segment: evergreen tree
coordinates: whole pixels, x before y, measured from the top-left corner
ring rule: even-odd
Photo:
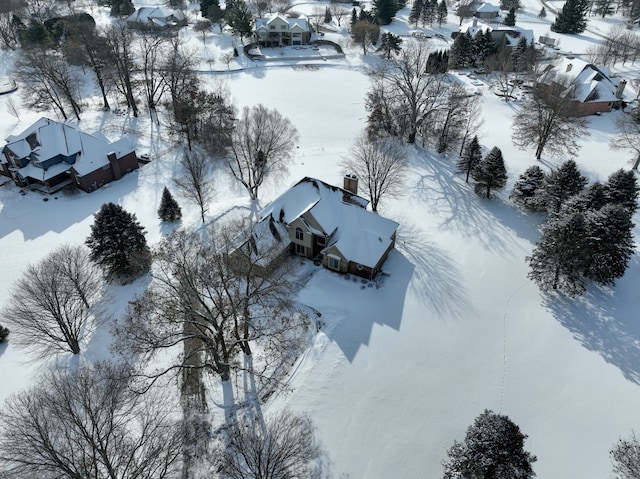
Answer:
[[[444,51],[440,50],[435,52],[431,52],[427,60],[426,69],[427,73],[433,74],[442,73],[446,73],[448,69],[448,50]]]
[[[587,235],[583,212],[562,214],[552,213],[547,222],[542,228],[541,238],[534,249],[531,256],[526,259],[530,267],[529,278],[536,282],[541,291],[558,290],[570,296],[577,296],[583,292],[585,286],[581,273],[585,266],[585,258],[587,247],[585,239]]]
[[[540,205],[540,191],[543,187],[545,182],[545,175],[542,169],[538,165],[533,165],[523,172],[515,183],[510,196],[511,201],[518,206],[529,210],[536,211],[544,210],[544,204]]]
[[[516,9],[513,7],[511,7],[508,12],[508,13],[505,17],[504,21],[504,25],[509,26],[515,26],[516,22]]]
[[[351,20],[350,24],[351,28],[357,23],[358,19],[356,8],[354,7],[352,10]]]
[[[95,215],[94,223],[91,227],[91,233],[84,243],[90,248],[90,259],[100,266],[108,279],[117,279],[124,283],[131,281],[148,271],[151,263],[151,255],[144,234],[144,229],[138,222],[135,215],[128,212],[118,205],[113,203],[105,203]]]
[[[516,10],[520,9],[521,5],[519,0],[501,0],[500,3],[500,9],[506,11],[508,11],[512,9],[512,8]]]
[[[620,169],[610,175],[605,185],[605,194],[609,203],[618,204],[626,208],[632,214],[638,209],[637,201],[640,189],[637,183],[636,176],[632,170],[627,171]]]
[[[575,34],[584,32],[587,24],[587,14],[589,7],[589,0],[567,0],[563,7],[561,12],[559,12],[554,23],[550,26],[551,30],[558,33]]]
[[[562,214],[571,213],[585,213],[589,211],[595,211],[600,209],[608,203],[604,186],[599,182],[595,182],[584,189],[575,195],[567,199],[562,205],[560,210]]]
[[[587,233],[586,239],[587,245],[585,253],[585,263],[583,269],[583,276],[604,285],[613,285],[615,280],[623,276],[634,251],[634,246],[632,230],[633,226],[630,212],[622,206],[617,204],[608,204],[597,210],[590,210],[585,213],[585,225]]]
[[[418,23],[422,17],[422,13],[424,5],[424,0],[414,0],[412,8],[409,15],[409,23],[417,26],[417,22]]]
[[[523,35],[518,42],[511,50],[511,64],[515,72],[525,72],[528,68],[528,47],[526,38]]]
[[[482,154],[480,145],[477,136],[474,136],[472,140],[466,145],[460,158],[458,159],[457,164],[458,171],[466,175],[465,180],[468,184],[469,179],[482,160]]]
[[[398,54],[401,50],[401,45],[403,41],[400,37],[389,32],[387,32],[381,35],[380,48],[383,52],[383,56],[387,59],[391,59],[393,54]]]
[[[483,64],[486,59],[497,52],[497,47],[494,40],[490,30],[488,29],[483,32],[481,31],[477,33],[475,41],[474,40],[476,53],[479,62]]]
[[[422,20],[423,26],[432,25],[436,17],[437,9],[437,0],[424,0],[424,5],[422,11]]]
[[[330,23],[332,20],[332,16],[329,7],[325,7],[324,23]]]
[[[521,432],[519,427],[506,416],[495,413],[486,409],[467,430],[463,442],[455,441],[448,451],[448,458],[443,462],[444,470],[444,479],[473,478],[498,479],[532,479],[535,475],[531,465],[536,461],[536,457],[524,450],[524,442],[527,436]]]
[[[449,68],[454,69],[466,68],[472,64],[473,60],[473,52],[472,39],[470,33],[466,32],[465,34],[461,33],[457,35],[450,50],[449,57]]]
[[[244,37],[250,35],[252,30],[253,15],[244,0],[235,0],[232,7],[229,11],[228,7],[225,14],[228,25],[233,29],[234,34]]]
[[[547,15],[545,7],[542,7],[537,17],[541,19],[546,18]]]
[[[201,15],[202,17],[206,17],[208,15],[209,9],[215,2],[215,0],[200,0],[200,7]]]
[[[10,332],[8,328],[6,328],[1,325],[0,326],[0,343],[1,343],[6,339]]]
[[[544,187],[542,192],[544,204],[549,212],[558,212],[565,201],[583,190],[589,180],[580,173],[575,160],[567,160],[557,169],[547,175]]]
[[[437,8],[437,17],[438,25],[441,27],[443,23],[446,23],[446,20],[448,15],[448,11],[447,6],[445,0],[441,0]]]
[[[394,17],[398,10],[398,6],[395,0],[374,0],[373,5],[374,15],[377,20],[378,24],[383,25],[387,25],[391,23]]]
[[[182,214],[181,209],[177,202],[172,195],[165,185],[163,192],[160,205],[158,211],[158,215],[161,221],[169,222],[173,222],[181,219]]]
[[[491,195],[491,191],[502,189],[506,185],[507,175],[502,152],[498,147],[494,147],[485,157],[472,172],[474,183],[474,191],[479,195],[489,199]]]

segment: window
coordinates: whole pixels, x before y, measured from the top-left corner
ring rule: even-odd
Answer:
[[[295,236],[297,240],[301,240],[301,242],[304,238],[303,231],[300,227],[297,227],[295,230]]]
[[[328,255],[328,266],[330,269],[339,270],[340,268],[340,258],[336,256],[332,255]]]
[[[270,28],[271,30],[275,30],[276,29],[275,25],[271,25]]]
[[[285,25],[281,25],[281,30],[286,30],[287,28],[287,26]]]
[[[319,236],[317,236],[317,244],[320,246],[324,246],[326,244],[326,240],[325,237]]]
[[[302,245],[298,244],[295,244],[296,248],[296,254],[305,255],[306,257],[306,247]]]

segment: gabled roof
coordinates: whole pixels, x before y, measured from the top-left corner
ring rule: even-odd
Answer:
[[[141,23],[145,24],[151,22],[159,26],[163,26],[173,20],[181,21],[185,18],[181,12],[172,10],[164,7],[140,7],[132,14],[127,19],[127,21]]]
[[[478,6],[477,10],[476,8],[476,13],[499,13],[500,11],[500,7],[487,2],[485,2]]]
[[[272,214],[274,220],[289,224],[299,219],[303,221],[309,214],[322,229],[320,233],[331,236],[324,252],[331,247],[336,247],[347,260],[372,267],[376,265],[391,243],[391,238],[399,225],[395,222],[380,216],[376,213],[366,210],[367,200],[346,190],[328,184],[316,179],[306,177],[281,195],[262,211],[261,217],[265,218]]]
[[[73,125],[59,122],[43,117],[19,134],[8,136],[5,148],[9,150],[19,158],[37,159],[42,162],[60,155],[69,158],[74,158],[75,162],[71,164],[64,162],[52,166],[46,169],[36,166],[31,160],[28,165],[19,170],[22,175],[40,179],[46,179],[60,173],[59,169],[68,170],[73,167],[81,177],[108,164],[107,154],[114,151],[119,158],[134,151],[134,146],[128,139],[123,138],[111,143],[102,133],[90,134],[83,132]]]
[[[305,32],[309,32],[309,26],[306,17],[293,18],[287,17],[280,13],[275,13],[270,16],[265,18],[257,18],[255,21],[255,31],[264,30],[269,30],[269,25],[272,23],[278,23],[283,22],[287,24],[289,30],[293,30]]]
[[[575,90],[574,99],[581,102],[608,102],[620,100],[616,95],[619,80],[608,77],[608,70],[604,68],[600,68],[581,59],[573,57],[563,57],[559,62],[547,68],[541,80],[544,84],[555,81],[560,82],[563,78],[575,85]]]

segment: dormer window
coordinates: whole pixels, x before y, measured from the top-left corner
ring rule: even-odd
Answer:
[[[303,230],[299,227],[298,226],[295,230],[295,235],[296,239],[302,241],[304,238]]]

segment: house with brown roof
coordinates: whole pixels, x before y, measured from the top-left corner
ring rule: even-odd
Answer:
[[[559,62],[547,66],[538,81],[544,85],[556,84],[569,85],[566,90],[567,94],[572,94],[573,98],[571,105],[572,114],[577,117],[585,116],[603,112],[608,112],[621,103],[626,83],[624,79],[610,77],[607,67],[599,67],[575,57],[569,56],[562,58]]]
[[[288,17],[280,13],[276,13],[267,18],[259,18],[255,20],[254,35],[254,41],[264,47],[294,46],[308,44],[311,37],[311,29],[308,21],[306,17],[294,18]]]
[[[324,267],[342,273],[350,273],[369,279],[374,278],[381,269],[389,253],[394,247],[398,223],[367,210],[368,200],[357,195],[358,178],[348,175],[344,179],[344,188],[335,187],[317,179],[305,177],[277,198],[261,212],[261,221],[256,229],[263,232],[261,241],[266,241],[272,237],[294,254],[321,262]]]
[[[123,175],[138,168],[138,161],[133,144],[125,137],[111,143],[102,133],[87,134],[71,124],[59,122],[43,117],[19,134],[9,136],[0,156],[0,174],[12,178],[16,185],[48,193],[52,193],[72,184],[84,191],[90,192],[112,181],[120,179]]]

